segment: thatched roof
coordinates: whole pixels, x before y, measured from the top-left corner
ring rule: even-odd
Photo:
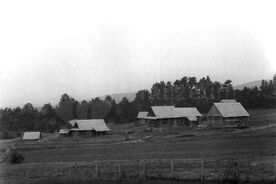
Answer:
[[[207,114],[208,117],[216,117],[220,116],[225,118],[234,117],[248,117],[249,115],[248,113],[241,104],[242,103],[237,102],[235,103],[214,103],[214,104]]]
[[[148,112],[144,111],[140,111],[138,114],[137,119],[144,119],[146,116],[147,118]]]
[[[101,132],[110,131],[110,130],[106,125],[104,120],[102,119],[89,119],[85,120],[70,120],[69,122],[74,128],[72,129],[82,131],[90,130],[94,130],[98,132]]]
[[[41,133],[39,132],[24,132],[22,140],[39,140],[41,135]]]

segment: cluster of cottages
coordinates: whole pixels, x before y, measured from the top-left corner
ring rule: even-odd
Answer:
[[[137,118],[140,124],[146,124],[151,127],[160,126],[184,126],[195,127],[202,123],[201,122],[202,114],[194,107],[186,107],[164,106],[152,106],[148,112],[139,112]],[[220,127],[231,126],[235,125],[239,122],[244,122],[242,121],[250,115],[248,113],[240,103],[234,100],[222,100],[218,103],[214,103],[209,112],[205,115],[208,120],[206,125],[212,127]],[[72,127],[71,129],[60,129],[59,133],[61,137],[62,136],[92,136],[105,134],[110,131],[103,119],[90,119],[86,120],[70,120],[69,122]],[[25,132],[23,136],[23,140],[38,140],[42,137],[40,132]]]
[[[176,125],[196,126],[200,123],[202,115],[200,113],[195,107],[185,107],[163,106],[152,106],[149,112],[139,112],[137,118],[141,124],[147,124],[150,126],[172,125]],[[214,103],[211,108],[205,116],[207,117],[208,121],[206,121],[207,125],[211,127],[219,127],[232,126],[237,124],[237,122],[241,122],[250,115],[248,113],[241,104],[235,100],[222,100],[218,103]]]
[[[88,137],[92,136],[101,135],[105,134],[110,131],[110,130],[105,123],[106,122],[102,119],[90,119],[86,120],[70,120],[69,122],[72,127],[71,129],[60,129],[59,134],[59,135],[63,137],[72,136],[77,136]],[[24,132],[22,140],[24,141],[39,140],[41,137],[41,133],[39,132]]]

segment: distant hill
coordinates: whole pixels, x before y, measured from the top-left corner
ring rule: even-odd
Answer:
[[[261,86],[261,81],[263,80],[257,80],[259,81],[254,81],[242,84],[235,86],[234,87],[235,91],[237,88],[237,90],[241,90],[245,87],[250,88],[252,88],[256,86],[259,88],[260,84]],[[265,80],[268,81],[270,80]]]
[[[133,101],[134,100],[136,96],[136,92],[131,92],[133,93],[123,93],[115,94],[111,94],[109,95],[113,98],[111,99],[114,99],[116,103],[119,103],[123,97],[126,97],[129,101]],[[107,95],[100,97],[101,100],[104,100]]]

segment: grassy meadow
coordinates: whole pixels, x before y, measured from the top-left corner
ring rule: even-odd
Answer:
[[[258,109],[256,110],[249,110],[250,116],[247,121],[255,129],[249,130],[225,129],[201,129],[182,127],[164,127],[156,129],[151,132],[146,131],[146,125],[137,125],[133,123],[120,125],[109,125],[113,133],[102,136],[87,138],[74,138],[70,137],[60,138],[57,133],[47,134],[43,134],[42,140],[38,142],[24,143],[18,139],[12,142],[13,150],[22,153],[25,157],[24,163],[13,165],[2,163],[2,174],[7,182],[10,178],[27,183],[51,179],[69,183],[76,180],[80,182],[75,183],[92,181],[93,179],[102,180],[110,179],[115,180],[123,179],[130,180],[150,179],[193,180],[199,180],[201,174],[202,160],[203,160],[204,174],[205,180],[221,180],[223,176],[227,162],[229,158],[238,158],[238,169],[240,174],[240,178],[244,180],[255,181],[273,180],[275,176],[276,138],[276,109]],[[133,131],[126,141],[124,131],[129,130]],[[28,182],[25,178],[29,178]]]

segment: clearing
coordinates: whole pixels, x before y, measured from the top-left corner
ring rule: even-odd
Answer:
[[[111,135],[100,136],[96,137],[75,139],[71,137],[67,138],[58,138],[58,133],[48,134],[43,134],[43,140],[33,143],[23,143],[19,140],[13,141],[13,145],[17,151],[23,154],[26,158],[23,164],[16,165],[2,164],[2,174],[4,166],[10,176],[16,172],[18,178],[27,176],[20,176],[20,171],[27,169],[33,173],[38,172],[36,175],[43,175],[42,172],[47,168],[57,173],[63,172],[63,177],[67,178],[75,173],[80,172],[82,168],[87,170],[80,173],[88,173],[86,177],[79,175],[76,178],[88,178],[95,177],[95,172],[101,172],[103,178],[113,178],[115,172],[118,174],[118,163],[121,163],[119,173],[123,173],[129,177],[134,175],[134,172],[130,173],[131,168],[137,167],[140,175],[145,169],[142,163],[146,163],[147,173],[157,177],[170,177],[167,175],[173,171],[173,177],[191,179],[200,178],[202,160],[204,160],[205,175],[207,179],[221,179],[227,163],[227,158],[238,158],[238,162],[241,178],[253,180],[265,180],[274,178],[274,163],[276,152],[276,109],[259,109],[255,110],[249,110],[250,116],[247,120],[252,127],[251,130],[223,129],[199,129],[183,127],[164,127],[148,132],[145,125],[126,124],[122,125],[109,125],[112,131]],[[126,130],[134,132],[125,139],[125,133]],[[52,171],[50,176],[54,177]],[[40,173],[38,168],[42,168]],[[43,177],[46,179],[49,175]],[[173,161],[173,168],[171,165]]]

